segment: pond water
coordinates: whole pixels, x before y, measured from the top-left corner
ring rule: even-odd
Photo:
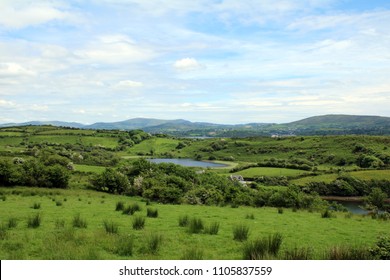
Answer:
[[[335,201],[338,203],[342,205],[347,208],[348,211],[354,214],[357,214],[364,215],[368,213],[368,211],[362,208],[363,206],[363,202],[355,201]],[[330,200],[329,202],[331,202]]]
[[[157,163],[172,163],[188,167],[201,167],[205,168],[209,167],[213,168],[218,167],[225,167],[228,165],[218,163],[202,161],[198,161],[190,159],[186,159],[168,158],[155,158],[153,159],[146,159],[150,162]]]

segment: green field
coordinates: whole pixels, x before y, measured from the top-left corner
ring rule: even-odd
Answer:
[[[278,176],[295,177],[303,174],[307,174],[308,172],[300,170],[282,168],[262,167],[254,167],[256,168],[252,168],[246,169],[235,173],[233,174],[238,174],[243,176],[245,178],[252,178],[262,176]]]
[[[175,149],[179,142],[177,139],[163,138],[151,138],[153,139],[148,139],[134,146],[129,149],[128,148],[128,153],[132,155],[143,154],[150,154],[152,151],[152,154],[160,154],[172,152]]]
[[[76,164],[74,165],[75,171],[82,172],[100,173],[102,173],[105,169],[105,167],[98,166],[84,165],[78,164]]]
[[[295,248],[309,248],[312,259],[323,259],[326,251],[335,246],[354,246],[361,247],[372,246],[379,235],[388,233],[390,223],[359,216],[345,217],[344,213],[330,219],[322,219],[320,213],[301,211],[294,212],[287,209],[280,215],[276,208],[257,208],[241,207],[237,208],[181,205],[152,204],[148,206],[138,199],[105,194],[90,191],[58,190],[29,188],[0,189],[6,200],[0,200],[0,220],[4,228],[10,220],[15,221],[16,226],[6,230],[6,234],[0,241],[0,259],[7,259],[183,259],[187,251],[196,250],[200,251],[203,259],[243,259],[243,242],[234,241],[232,230],[234,226],[243,223],[249,227],[249,240],[275,233],[281,233],[284,239],[277,259],[283,259],[285,251]],[[219,232],[215,235],[202,233],[196,234],[187,233],[187,229],[178,225],[179,217],[185,215],[202,219],[205,225],[215,222],[219,222]],[[130,216],[114,210],[118,201],[123,201],[125,205],[138,202],[142,210]],[[133,251],[131,256],[121,256],[118,252],[119,240],[133,238]],[[153,234],[159,234],[162,239],[159,249],[155,252],[148,251],[148,238]],[[41,223],[38,228],[28,228],[27,223],[28,218],[38,213],[42,216]],[[146,218],[143,230],[132,229],[132,222],[135,216]],[[114,234],[107,234],[103,226],[103,221],[109,221],[118,226],[118,232]],[[74,228],[73,219],[78,214],[87,223],[87,228]],[[146,211],[148,207],[159,210],[157,219],[146,217]],[[33,204],[40,204],[40,209],[33,209]],[[253,215],[253,219],[247,219],[247,215]]]

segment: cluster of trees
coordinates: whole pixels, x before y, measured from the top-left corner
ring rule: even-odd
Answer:
[[[98,175],[92,180],[92,184],[96,190],[134,196],[140,196],[150,200],[165,203],[180,203],[214,205],[246,205],[258,207],[267,206],[283,207],[306,208],[310,208],[323,206],[325,202],[316,194],[306,193],[297,187],[289,187],[284,190],[272,190],[266,189],[255,184],[248,186],[232,181],[213,172],[198,173],[192,169],[173,164],[166,163],[160,164],[151,163],[144,159],[140,159],[129,166],[124,166],[115,170],[110,168],[106,169],[103,173]]]
[[[23,158],[14,158],[13,161],[5,159],[0,160],[0,185],[5,186],[13,186],[17,185],[52,188],[67,188],[69,183],[70,175],[70,170],[72,166],[67,160],[59,156],[52,156],[50,157],[37,159],[37,158],[24,160]]]
[[[328,196],[364,196],[369,195],[374,188],[378,188],[387,195],[390,196],[390,180],[360,180],[356,178],[346,175],[341,175],[335,180],[329,183],[323,182],[310,182],[302,189],[307,192],[312,192],[314,191],[321,195]]]
[[[288,159],[283,159],[269,158],[271,159],[266,159],[257,163],[243,165],[232,168],[229,172],[232,173],[238,172],[247,169],[254,167],[270,167],[283,168],[296,169],[309,171],[313,169],[314,168],[314,164],[310,161],[305,159],[298,158]]]

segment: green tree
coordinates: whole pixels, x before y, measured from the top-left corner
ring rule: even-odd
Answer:
[[[386,192],[385,194],[380,188],[374,188],[371,192],[367,197],[365,197],[366,204],[368,205],[368,208],[376,210],[382,209],[385,203],[385,199],[387,198]]]

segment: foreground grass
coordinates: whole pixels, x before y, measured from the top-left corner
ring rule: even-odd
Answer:
[[[294,212],[287,208],[280,215],[276,208],[254,208],[242,207],[236,208],[181,205],[169,205],[153,204],[149,206],[138,198],[124,197],[83,190],[57,190],[24,188],[0,189],[6,200],[0,200],[0,224],[7,225],[11,218],[15,226],[4,229],[4,238],[0,238],[0,259],[177,259],[188,258],[188,253],[196,248],[197,258],[210,259],[242,259],[245,243],[234,240],[233,230],[236,226],[244,223],[249,229],[248,243],[277,233],[283,236],[279,256],[272,258],[283,258],[284,254],[298,248],[309,248],[313,259],[323,259],[325,252],[336,246],[352,246],[361,247],[373,246],[379,235],[389,234],[390,222],[374,220],[369,217],[355,216],[346,218],[344,214],[335,214],[335,218],[323,219],[320,213],[301,211]],[[186,227],[179,226],[178,221],[184,215],[188,215],[189,220],[200,218],[205,225],[218,224],[218,234],[208,234],[204,232],[192,235]],[[141,210],[131,215],[123,215],[121,211],[115,211],[119,200],[126,205],[140,204]],[[28,227],[28,219],[39,213],[40,219],[40,227]],[[133,221],[138,217],[145,219],[145,227],[133,230]],[[74,227],[74,218],[80,216],[88,226],[84,227]],[[148,207],[158,210],[158,217],[152,218],[146,216]],[[35,203],[40,203],[40,210],[30,208]],[[107,230],[107,225],[114,225],[115,230]],[[248,214],[253,215],[253,219],[247,219]],[[56,201],[62,201],[62,205],[58,206]]]

